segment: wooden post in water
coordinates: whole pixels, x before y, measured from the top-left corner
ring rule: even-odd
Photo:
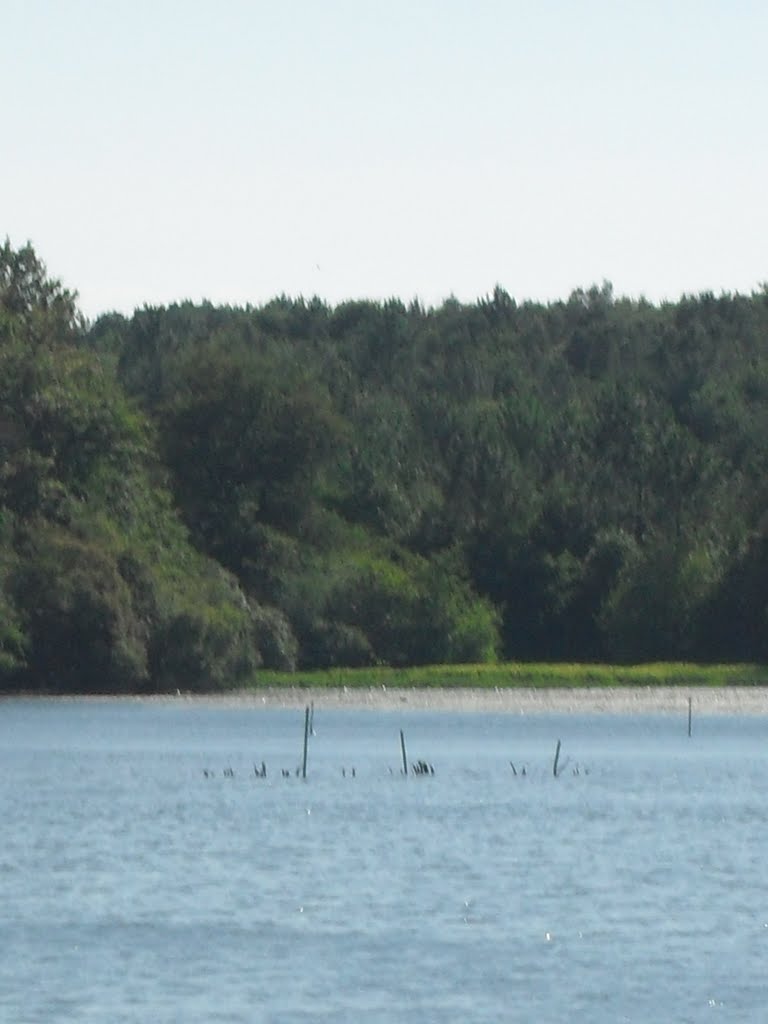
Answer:
[[[556,749],[553,766],[553,774],[556,779],[558,772],[558,764],[561,746],[561,742],[558,738]]]
[[[408,772],[406,749],[403,730],[400,730],[400,739],[402,759],[403,769],[403,774],[407,776]]]
[[[303,748],[303,752],[302,775],[303,779],[306,779],[307,766],[307,756],[308,746],[309,728],[310,708],[306,705],[305,714],[304,743]]]
[[[314,725],[314,703],[312,700],[310,704],[310,708],[309,729],[310,735],[315,736]]]
[[[690,738],[692,735],[692,699],[689,695],[688,702],[688,737]]]

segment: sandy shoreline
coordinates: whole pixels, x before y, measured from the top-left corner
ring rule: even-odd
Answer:
[[[195,706],[300,709],[312,702],[316,709],[328,708],[383,711],[411,710],[524,714],[559,713],[601,713],[612,714],[687,713],[689,698],[695,711],[700,714],[743,714],[768,715],[768,687],[638,687],[615,688],[527,688],[491,689],[441,688],[406,689],[368,688],[268,688],[211,695],[181,693],[174,695],[146,696],[101,696],[52,698],[57,700],[122,701],[176,704],[185,703]]]

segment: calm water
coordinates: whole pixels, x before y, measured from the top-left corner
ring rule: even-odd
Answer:
[[[301,759],[304,713],[169,705],[6,701],[0,704],[0,1019],[11,1024],[217,1022],[576,1022],[756,1022],[768,1021],[768,719],[699,717],[689,740],[685,716],[590,717],[327,711],[316,714],[306,782],[292,775]],[[401,777],[399,729],[404,729],[410,759],[433,763],[434,777]],[[552,777],[556,739],[562,739],[561,775]],[[264,759],[269,777],[257,780],[252,769]]]

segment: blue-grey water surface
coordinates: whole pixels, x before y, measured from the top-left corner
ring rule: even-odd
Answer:
[[[698,717],[690,740],[684,716],[491,715],[421,712],[323,711],[316,714],[306,782],[294,775],[302,755],[304,712],[176,703],[11,700],[0,703],[0,1020],[11,1024],[317,1022],[384,1024],[399,1022],[731,1022],[763,1024],[768,1020],[768,720],[760,717]],[[435,775],[403,778],[398,730],[404,730],[410,760],[431,762]],[[551,772],[557,738],[563,740],[558,779]],[[268,778],[253,774],[264,760]]]

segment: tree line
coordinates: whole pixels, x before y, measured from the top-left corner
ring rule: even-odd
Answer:
[[[768,629],[766,494],[768,446],[768,293],[690,296],[662,305],[616,297],[607,283],[550,304],[517,303],[501,288],[475,303],[325,302],[281,297],[262,306],[238,308],[186,303],[83,321],[74,296],[51,277],[30,245],[14,250],[8,241],[0,250],[0,683],[7,689],[150,691],[224,688],[253,678],[260,666],[280,669],[515,660],[765,660]]]

